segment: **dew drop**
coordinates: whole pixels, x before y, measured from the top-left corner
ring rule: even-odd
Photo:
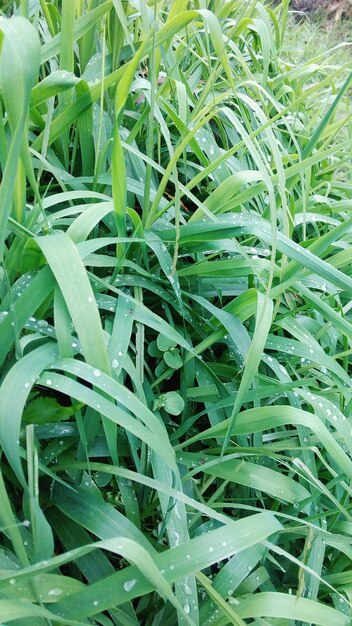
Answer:
[[[186,579],[182,586],[184,591],[187,595],[192,595],[192,589],[188,582],[188,580]]]
[[[62,589],[58,587],[55,587],[48,591],[48,596],[54,596],[56,597],[61,595],[62,593]]]
[[[184,604],[183,609],[186,614],[189,614],[191,610],[191,609],[190,605],[188,601],[187,600]]]
[[[180,542],[180,538],[179,533],[174,530],[170,533],[172,536],[174,545],[177,546],[178,546]]]
[[[137,579],[131,579],[133,580],[126,581],[123,586],[124,586],[124,590],[127,592],[131,591],[133,589],[137,582]]]
[[[100,377],[101,375],[101,371],[99,369],[95,368],[94,368],[92,372],[93,376],[96,377]]]

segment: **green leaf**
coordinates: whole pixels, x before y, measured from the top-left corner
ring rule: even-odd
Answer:
[[[53,342],[51,342],[37,348],[22,358],[11,368],[2,384],[0,391],[0,444],[5,453],[12,468],[16,474],[22,485],[26,486],[20,455],[20,449],[19,442],[21,421],[25,406],[32,387],[41,373],[53,360],[57,354],[57,345]]]
[[[12,134],[11,143],[6,162],[0,187],[0,259],[2,259],[4,248],[4,242],[8,219],[11,211],[21,151],[26,127],[30,95],[32,88],[37,80],[38,76],[40,60],[40,44],[37,32],[30,22],[21,17],[15,17],[11,19],[0,17],[1,48],[0,53],[0,91],[6,110]]]
[[[37,238],[36,241],[43,252],[60,288],[81,344],[84,355],[88,363],[106,372],[110,372],[110,367],[100,318],[94,294],[90,284],[84,267],[76,247],[67,235],[62,232],[51,236]]]
[[[68,420],[73,414],[75,410],[74,406],[69,407],[65,407],[59,404],[55,398],[45,397],[39,397],[32,400],[25,409],[23,414],[23,418],[27,423],[38,424],[42,424],[52,422],[56,422]]]
[[[148,348],[148,354],[153,357],[160,357],[161,355],[161,353],[157,345],[157,341],[153,341],[149,343]]]
[[[165,361],[168,366],[174,369],[178,369],[183,366],[183,361],[180,355],[178,350],[174,348],[163,353],[163,357]]]
[[[174,340],[167,336],[160,334],[159,334],[157,338],[157,346],[160,351],[165,352],[170,350],[170,348],[174,348],[176,346],[176,342]]]
[[[163,406],[168,413],[176,416],[180,414],[183,410],[185,405],[183,398],[176,392],[170,391],[172,392],[168,392],[162,396],[163,400]]]
[[[254,595],[249,599],[241,600],[239,604],[236,608],[238,614],[244,618],[267,617],[271,617],[283,619],[291,619],[295,621],[301,621],[312,622],[320,626],[331,626],[331,624],[338,626],[347,626],[349,622],[349,618],[338,611],[330,607],[305,598],[298,598],[292,595],[274,592],[262,592],[264,593]]]

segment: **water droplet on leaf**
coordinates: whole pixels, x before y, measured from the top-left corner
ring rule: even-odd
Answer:
[[[123,586],[124,586],[124,590],[127,592],[131,591],[133,589],[137,582],[137,579],[131,579],[133,580],[126,581]]]

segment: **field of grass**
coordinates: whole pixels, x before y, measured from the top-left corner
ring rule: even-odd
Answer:
[[[316,45],[297,55],[295,33],[287,33],[288,0],[273,7],[255,0],[2,0],[0,7],[0,448],[0,623],[21,626],[94,625],[109,626],[310,626],[349,626],[352,618],[352,181],[351,155],[352,133],[348,44],[328,52]]]

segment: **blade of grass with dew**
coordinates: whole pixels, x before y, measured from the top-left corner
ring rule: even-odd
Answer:
[[[209,542],[209,537],[199,537],[194,539],[187,544],[176,547],[171,551],[154,555],[154,560],[160,571],[164,570],[164,575],[167,581],[171,582],[186,577],[191,573],[203,569],[211,564],[259,541],[267,534],[271,535],[280,529],[280,525],[271,514],[262,513],[258,516],[252,516],[251,520],[246,520],[246,524],[241,521],[235,522],[213,531],[211,536],[213,547]],[[87,606],[87,600],[93,597],[98,599],[100,610],[113,606],[117,606],[123,602],[148,592],[152,586],[150,582],[145,580],[139,576],[137,568],[132,567],[124,572],[119,572],[110,578],[110,589],[106,582],[97,582],[78,596],[74,596],[56,605],[58,611],[65,616],[65,613],[74,614],[77,618],[94,614],[97,609],[92,605]],[[127,581],[137,579],[132,589],[123,587]],[[259,520],[262,523],[258,526]],[[121,594],[117,593],[121,589]]]

